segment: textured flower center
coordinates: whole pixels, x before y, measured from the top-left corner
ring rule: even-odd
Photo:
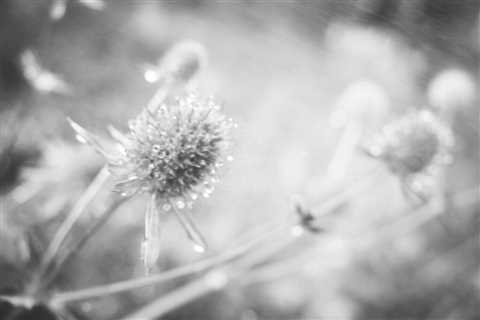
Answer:
[[[210,99],[199,100],[194,94],[190,94],[185,97],[169,100],[155,110],[145,110],[135,119],[130,124],[130,132],[128,136],[131,143],[125,147],[126,163],[129,169],[126,179],[145,191],[155,193],[161,198],[183,197],[187,192],[201,186],[209,188],[210,179],[219,165],[221,154],[226,144],[227,132],[232,125],[231,120],[227,120],[219,111],[219,107]]]

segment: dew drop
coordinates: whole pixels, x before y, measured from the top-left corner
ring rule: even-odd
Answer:
[[[83,137],[81,135],[77,134],[75,137],[77,140],[78,141],[81,143],[86,144],[87,142],[87,140]]]
[[[227,156],[226,160],[230,162],[234,160],[234,157],[230,155],[228,156]]]
[[[198,194],[194,193],[191,193],[190,196],[192,200],[194,200],[198,199]]]
[[[194,244],[193,246],[193,250],[198,253],[204,253],[205,251],[205,247],[202,246],[198,244]]]
[[[144,72],[144,78],[146,82],[150,83],[154,83],[158,81],[159,80],[159,76],[158,72],[152,69],[149,69]]]
[[[185,202],[181,200],[178,200],[176,203],[176,207],[179,209],[181,209],[185,208]]]

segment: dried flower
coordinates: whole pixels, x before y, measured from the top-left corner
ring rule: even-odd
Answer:
[[[386,126],[378,137],[376,137],[367,150],[368,154],[385,162],[392,172],[398,175],[404,183],[403,185],[408,192],[420,196],[426,190],[422,190],[422,179],[432,176],[443,164],[448,164],[451,160],[451,152],[454,142],[453,134],[447,126],[431,112],[424,110],[410,113]]]
[[[201,98],[191,91],[180,97],[169,97],[156,107],[146,108],[134,119],[129,122],[129,132],[124,134],[113,128],[109,129],[120,147],[118,152],[112,153],[105,150],[93,135],[74,122],[70,121],[81,140],[89,143],[106,156],[110,169],[116,180],[115,189],[125,196],[129,196],[139,193],[148,193],[152,196],[147,207],[145,243],[144,247],[147,252],[144,257],[148,266],[158,258],[158,242],[160,221],[166,212],[173,211],[198,250],[205,250],[205,242],[186,211],[200,195],[209,197],[217,180],[215,175],[218,168],[222,166],[222,155],[229,142],[228,133],[234,122],[221,114],[219,105],[210,98]]]

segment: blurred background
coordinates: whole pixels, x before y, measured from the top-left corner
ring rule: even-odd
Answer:
[[[109,123],[126,131],[127,121],[140,112],[157,88],[143,77],[147,66],[155,64],[170,46],[187,38],[205,45],[209,63],[194,82],[200,92],[215,95],[225,110],[238,124],[230,151],[234,159],[221,171],[219,184],[211,198],[197,201],[192,213],[214,252],[221,252],[244,233],[258,230],[268,222],[286,220],[292,213],[292,198],[297,194],[308,204],[322,203],[334,189],[345,187],[328,183],[329,168],[344,131],[334,121],[339,110],[348,109],[347,115],[373,131],[408,111],[423,108],[454,108],[446,119],[455,134],[454,162],[445,169],[446,188],[450,194],[474,188],[479,184],[478,95],[480,0],[444,0],[192,1],[112,0],[95,7],[96,1],[68,0],[62,13],[54,0],[0,0],[0,294],[21,294],[48,243],[67,212],[103,164],[103,159],[88,147],[77,143],[65,117],[74,119],[97,134],[106,136]],[[367,227],[393,223],[409,213],[416,214],[402,194],[397,178],[384,167],[374,185],[349,201],[347,208],[332,223],[341,234],[366,229],[365,235],[353,241],[347,237],[320,237],[287,249],[278,259],[286,259],[307,248],[312,253],[280,274],[243,286],[232,286],[188,304],[168,315],[165,319],[480,319],[479,228],[479,204],[452,206],[442,214],[395,233],[377,234]],[[139,250],[143,235],[145,199],[139,196],[121,208],[67,265],[53,284],[52,291],[79,289],[144,275]],[[69,311],[76,319],[117,319],[184,282],[173,283],[69,305]],[[162,251],[157,272],[203,258],[193,248],[173,218],[164,229]],[[348,163],[346,177],[362,177],[376,161],[355,153]],[[98,198],[75,232],[80,233],[104,206]]]

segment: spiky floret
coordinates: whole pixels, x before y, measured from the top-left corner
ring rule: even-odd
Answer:
[[[418,189],[421,184],[421,180],[426,177],[431,177],[441,166],[450,163],[452,156],[451,152],[454,144],[454,140],[453,135],[449,127],[445,124],[432,113],[425,110],[410,113],[384,127],[380,135],[376,137],[368,147],[368,154],[385,162],[391,171],[396,174],[405,182],[413,187]]]
[[[129,122],[129,131],[125,134],[111,127],[110,132],[118,147],[116,152],[107,151],[95,136],[73,121],[69,120],[80,141],[90,144],[106,157],[111,172],[115,179],[115,189],[125,196],[131,196],[138,193],[146,193],[150,195],[145,217],[145,240],[143,244],[143,260],[149,270],[159,255],[160,220],[166,216],[161,211],[167,212],[172,210],[198,250],[204,250],[206,243],[187,213],[181,209],[190,208],[199,195],[209,197],[217,181],[216,170],[223,165],[223,153],[229,143],[229,131],[234,125],[233,121],[225,116],[220,110],[220,106],[211,98],[203,98],[192,92],[187,92],[181,96],[164,98],[159,105],[146,107],[138,116]]]
[[[211,192],[212,178],[220,165],[222,152],[228,143],[228,132],[233,123],[220,112],[220,107],[210,98],[202,99],[193,93],[189,93],[185,96],[172,98],[151,110],[146,108],[133,120],[129,122],[130,132],[119,141],[123,147],[122,156],[110,163],[121,180],[117,184],[117,190],[127,194],[143,191],[153,193],[160,199],[168,199],[182,197],[200,192],[206,195]]]

